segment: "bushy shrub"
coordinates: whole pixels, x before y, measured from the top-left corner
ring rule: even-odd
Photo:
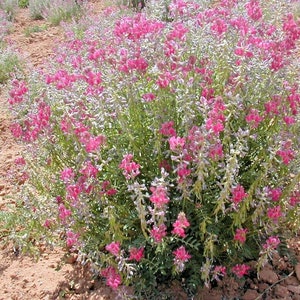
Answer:
[[[47,8],[50,5],[51,1],[49,0],[42,0],[44,1],[38,0],[30,0],[29,3],[28,7],[29,9],[30,17],[35,20],[43,19],[44,17],[44,13]]]
[[[27,8],[29,5],[29,0],[18,0],[18,6],[21,8]]]
[[[18,7],[18,0],[0,0],[0,9],[4,10],[8,16],[8,18],[10,21],[13,20],[16,13],[16,11]]]
[[[22,72],[23,67],[22,66],[22,62],[19,56],[15,50],[10,47],[9,47],[4,44],[0,45],[0,84],[6,83],[11,77],[13,73],[18,73]]]
[[[57,66],[43,76],[31,77],[28,82],[14,81],[9,100],[17,121],[11,127],[13,135],[27,143],[27,163],[21,167],[26,169],[28,190],[22,192],[23,197],[20,206],[37,226],[33,233],[40,232],[41,239],[62,237],[67,249],[79,252],[79,259],[92,263],[98,274],[106,278],[107,284],[116,290],[120,284],[133,284],[142,299],[151,299],[158,283],[167,283],[177,278],[192,294],[200,284],[218,280],[227,273],[242,277],[250,271],[247,261],[260,257],[258,267],[270,257],[289,230],[299,226],[299,205],[300,201],[299,178],[299,114],[300,96],[298,84],[299,66],[296,62],[295,49],[300,36],[299,23],[290,12],[289,3],[275,0],[260,2],[255,0],[245,1],[224,0],[212,6],[190,1],[174,0],[167,6],[161,1],[149,1],[145,12],[137,14],[108,8],[95,24],[87,29],[83,39],[72,38],[57,52]],[[25,240],[31,239],[29,231]]]
[[[1,9],[0,10],[0,46],[3,41],[5,36],[9,33],[10,29],[12,26],[12,22],[9,21],[9,17],[5,11]]]

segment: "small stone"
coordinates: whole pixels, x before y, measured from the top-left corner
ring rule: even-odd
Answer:
[[[258,291],[261,293],[265,291],[265,290],[269,288],[269,285],[265,283],[258,283]]]
[[[259,277],[262,281],[270,284],[274,284],[277,280],[278,282],[278,277],[276,273],[272,270],[267,268],[263,268],[259,273]]]
[[[244,295],[243,294],[242,300],[253,300],[258,299],[256,298],[260,295],[259,294],[256,290],[249,289],[249,291],[248,289]]]
[[[299,294],[300,296],[300,286],[295,286],[289,285],[288,284],[287,289],[295,294]]]
[[[294,276],[289,276],[291,277],[287,277],[284,281],[285,284],[288,285],[299,286],[300,284],[299,280]]]
[[[276,287],[275,285],[274,291],[274,295],[280,298],[280,299],[284,299],[289,296],[289,292],[287,287],[281,285],[277,285]]]
[[[299,263],[295,266],[295,270],[296,276],[299,282],[300,280],[300,263]]]

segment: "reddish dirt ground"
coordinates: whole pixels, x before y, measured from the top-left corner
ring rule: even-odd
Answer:
[[[12,299],[16,300],[41,299],[120,299],[97,278],[95,280],[88,269],[81,266],[71,257],[63,260],[64,252],[61,248],[51,252],[45,251],[37,262],[27,256],[17,255],[13,250],[13,246],[7,246],[0,248],[0,300]],[[300,300],[300,239],[296,238],[289,243],[298,261],[297,266],[291,266],[285,258],[276,257],[272,263],[265,266],[260,273],[259,280],[254,276],[242,282],[238,282],[231,278],[226,278],[212,289],[202,289],[193,299],[215,300],[236,299],[250,300],[267,299]],[[51,58],[54,46],[64,38],[62,27],[52,27],[44,21],[36,21],[30,20],[28,9],[22,9],[17,13],[13,29],[8,38],[26,60],[28,66],[26,71],[30,72],[31,68],[43,68],[43,63]],[[0,201],[0,209],[5,210],[13,203],[9,195],[13,193],[13,187],[7,178],[14,167],[14,161],[22,148],[14,140],[9,129],[11,118],[6,107],[6,89],[0,86]],[[171,298],[180,300],[187,299],[186,295],[174,285]],[[33,28],[35,26],[45,26],[46,30],[25,34],[27,28]],[[93,12],[98,12],[104,7],[100,1],[92,1]]]

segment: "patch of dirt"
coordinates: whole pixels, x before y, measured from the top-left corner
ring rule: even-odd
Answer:
[[[10,246],[0,249],[0,300],[12,299],[16,300],[43,299],[97,299],[101,300],[120,299],[111,289],[105,286],[103,281],[89,271],[88,266],[83,266],[75,262],[76,257],[71,255],[68,258],[62,248],[51,251],[45,251],[39,260],[35,261],[30,257],[18,255]],[[233,299],[252,300],[265,299],[300,300],[300,238],[295,238],[290,242],[290,246],[293,250],[298,263],[293,267],[286,258],[275,257],[272,263],[265,266],[260,272],[258,277],[253,268],[249,276],[240,281],[227,277],[216,283],[210,288],[201,289],[193,300],[228,300]],[[7,38],[19,51],[28,63],[28,72],[33,68],[43,68],[43,64],[52,59],[53,49],[59,42],[64,40],[63,28],[59,27],[52,27],[46,22],[42,20],[36,21],[30,19],[28,9],[22,9],[17,13],[13,31]],[[6,107],[6,94],[5,90],[0,90],[0,210],[6,210],[11,202],[7,196],[14,191],[9,178],[15,167],[15,161],[21,150],[21,146],[16,143],[10,131],[11,118]],[[189,297],[179,288],[179,284],[174,283],[170,288],[173,300],[183,300]],[[100,12],[103,7],[103,1],[93,0],[92,4],[94,13]],[[250,263],[254,266],[255,262]]]

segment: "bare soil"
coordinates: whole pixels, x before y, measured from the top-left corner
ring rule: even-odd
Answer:
[[[76,262],[76,256],[67,255],[63,249],[48,250],[43,253],[38,261],[34,261],[31,257],[20,255],[10,245],[0,248],[0,300],[12,299],[16,300],[37,299],[119,299],[117,295],[98,278],[94,278],[89,269]],[[244,299],[242,300],[267,299],[300,300],[300,238],[295,238],[288,243],[298,262],[294,267],[289,262],[287,258],[275,257],[271,264],[266,265],[259,274],[259,280],[255,271],[251,272],[249,277],[238,282],[232,278],[225,278],[210,289],[206,288],[200,290],[194,299],[215,300]],[[52,59],[54,47],[64,39],[63,29],[58,26],[53,28],[43,20],[35,21],[30,19],[28,9],[20,9],[16,16],[13,29],[8,38],[26,60],[28,73],[33,68],[44,68],[46,62]],[[5,210],[14,203],[9,196],[13,193],[14,187],[8,178],[14,169],[14,162],[21,150],[21,146],[17,144],[10,132],[11,117],[6,106],[7,91],[0,85],[0,209]],[[170,298],[181,300],[188,299],[187,295],[178,286],[176,281],[170,289]],[[102,1],[95,0],[91,2],[94,13],[100,12],[103,7]],[[34,27],[45,28],[39,32],[29,32]],[[256,262],[251,262],[254,268]]]

